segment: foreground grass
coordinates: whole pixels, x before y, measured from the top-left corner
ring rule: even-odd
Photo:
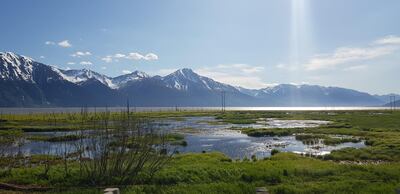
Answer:
[[[343,164],[304,157],[288,153],[279,153],[268,159],[255,161],[233,161],[220,153],[207,153],[203,154],[184,154],[175,156],[171,163],[158,173],[152,180],[145,175],[133,185],[123,188],[123,193],[248,193],[254,193],[256,187],[265,187],[272,193],[394,193],[395,189],[400,187],[400,164],[396,162],[377,165],[369,164],[361,165]],[[82,192],[77,190],[65,189],[79,186],[79,181],[74,178],[74,169],[71,170],[71,176],[65,178],[59,169],[54,168],[47,179],[40,177],[41,167],[14,170],[8,177],[1,177],[0,181],[5,182],[29,185],[56,186],[63,189],[50,191],[50,193],[100,193],[101,188],[86,189]]]
[[[215,153],[209,154],[190,154],[178,156],[169,167],[159,173],[158,175],[152,182],[155,186],[132,187],[149,193],[156,192],[160,189],[166,193],[190,193],[193,191],[200,193],[210,191],[206,189],[211,187],[211,193],[254,193],[256,187],[265,187],[273,193],[387,193],[392,193],[394,189],[400,186],[400,165],[396,163],[381,165],[345,165],[332,162],[302,157],[297,155],[286,153],[277,154],[269,159],[252,162],[233,162],[221,154]]]

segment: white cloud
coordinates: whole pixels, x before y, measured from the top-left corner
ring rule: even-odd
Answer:
[[[88,61],[81,61],[80,64],[83,65],[92,65],[92,62]]]
[[[68,47],[72,47],[72,43],[71,45],[68,40],[65,40],[61,41],[57,43],[53,41],[47,41],[46,40],[45,45],[56,45],[56,44],[61,47],[67,48]]]
[[[144,58],[144,56],[138,53],[134,52],[135,53],[129,53],[127,57],[125,58],[135,60],[139,60]]]
[[[71,70],[71,68],[70,67],[66,67],[65,70]]]
[[[357,71],[362,70],[367,68],[367,66],[365,65],[356,65],[354,66],[350,66],[343,69],[345,71]]]
[[[103,70],[105,70],[108,69],[104,66],[100,68]]]
[[[69,42],[68,40],[65,40],[58,42],[58,45],[61,47],[68,48],[66,47],[71,47],[72,46]]]
[[[118,53],[113,55],[109,55],[100,59],[108,63],[113,62],[113,61],[118,62],[120,58],[121,59],[140,60],[144,60],[149,61],[158,60],[158,56],[157,55],[153,53],[149,53],[145,55],[143,55],[139,53],[135,52],[130,52],[132,53],[124,54]]]
[[[77,63],[73,62],[67,62],[68,65],[75,65]]]
[[[41,56],[38,58],[43,59],[45,58],[45,56]]]
[[[125,56],[127,55],[118,53],[113,56],[116,58],[122,58],[127,57]]]
[[[399,49],[400,41],[400,37],[391,35],[392,36],[387,36],[374,41],[369,46],[365,47],[340,47],[336,49],[333,53],[329,54],[316,55],[309,60],[304,66],[308,70],[317,70],[330,68],[334,68],[339,65],[351,63],[361,61],[369,60],[392,54]],[[356,68],[353,66],[346,68],[349,69]]]
[[[375,41],[374,43],[377,44],[381,45],[396,44],[400,44],[400,37],[392,35],[391,35],[384,37]]]
[[[313,71],[325,69],[333,69],[341,65],[346,65],[348,66],[354,63],[362,62],[368,60],[372,60],[381,57],[393,54],[400,49],[400,37],[391,35],[376,40],[371,42],[368,46],[360,47],[340,47],[336,49],[331,53],[315,55],[304,62],[299,64],[288,64],[282,63],[275,66],[276,68],[291,71],[300,70],[304,69],[308,71]],[[350,70],[353,67],[349,67]]]
[[[80,51],[78,51],[70,55],[73,57],[79,57],[77,58],[84,56],[89,56],[92,54],[88,51],[84,52]]]
[[[266,87],[270,84],[266,84],[262,79],[264,76],[264,68],[261,66],[254,66],[246,64],[223,64],[213,67],[207,67],[196,69],[195,71],[202,75],[209,77],[218,81],[224,83],[230,84],[236,86],[240,86],[248,88],[261,88]]]
[[[55,45],[55,42],[51,41],[46,41],[45,44],[48,45]]]
[[[146,54],[143,58],[145,60],[150,61],[154,60],[158,60],[158,56],[156,54],[152,53],[150,53]]]
[[[123,75],[124,74],[128,74],[133,73],[131,71],[127,70],[122,70]]]
[[[112,56],[107,56],[103,58],[100,59],[106,62],[107,63],[111,63],[113,61]]]
[[[343,47],[336,49],[334,53],[330,54],[318,55],[312,58],[304,65],[307,70],[317,70],[321,69],[332,68],[340,64],[372,59],[387,55],[392,53],[397,49],[394,47],[388,47],[381,46],[377,47],[357,48]]]

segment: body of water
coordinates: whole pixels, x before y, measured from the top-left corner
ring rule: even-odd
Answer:
[[[259,119],[257,123],[253,124],[235,124],[223,123],[217,120],[213,117],[186,117],[182,120],[168,119],[155,122],[155,127],[168,133],[176,133],[183,134],[187,142],[187,146],[177,146],[172,148],[182,153],[193,152],[208,152],[217,151],[225,154],[232,158],[250,158],[253,154],[259,158],[270,157],[272,149],[277,149],[284,152],[289,152],[318,155],[323,155],[328,154],[333,150],[349,147],[360,148],[365,146],[363,141],[356,143],[345,143],[332,146],[324,145],[322,141],[313,142],[312,144],[304,144],[302,141],[296,140],[294,135],[277,137],[278,136],[254,137],[248,136],[235,129],[248,127],[257,128],[293,128],[316,127],[330,123],[328,121],[310,120],[282,120],[271,118],[267,118]],[[75,141],[63,142],[27,141],[22,145],[9,150],[14,153],[19,152],[27,155],[34,154],[61,154],[66,145],[69,149],[74,149]],[[75,134],[80,132],[68,131],[70,132],[33,132],[25,133],[28,135],[61,136]],[[86,130],[84,133],[91,134],[92,130]],[[91,139],[85,139],[85,143],[90,143]],[[338,136],[334,138],[342,138]]]
[[[216,151],[221,152],[233,158],[250,158],[253,154],[259,158],[270,157],[272,149],[277,149],[284,152],[290,152],[307,154],[320,155],[328,154],[333,150],[349,147],[360,148],[365,146],[363,141],[356,143],[344,143],[333,146],[324,145],[322,141],[315,142],[314,144],[306,145],[302,141],[296,140],[294,135],[277,137],[278,136],[252,137],[240,132],[240,130],[233,130],[233,128],[283,128],[295,128],[316,127],[329,123],[328,121],[310,120],[282,120],[270,118],[265,119],[261,119],[255,124],[234,124],[220,123],[213,117],[189,117],[182,121],[171,120],[163,121],[162,128],[166,128],[176,133],[180,133],[184,134],[188,145],[184,147],[177,147],[178,151],[183,152],[205,152]],[[338,136],[335,138],[343,138]]]

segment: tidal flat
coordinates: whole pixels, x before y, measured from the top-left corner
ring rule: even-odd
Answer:
[[[108,113],[106,126],[104,123],[104,113],[84,113],[4,114],[0,116],[1,167],[0,182],[42,192],[53,193],[101,193],[101,188],[113,185],[121,187],[124,193],[254,193],[257,187],[264,187],[271,193],[394,193],[400,186],[400,112],[383,110],[335,111],[191,111]],[[154,173],[149,172],[145,164],[142,170],[131,179],[127,179],[122,183],[115,180],[98,180],[94,185],[91,176],[82,172],[82,164],[84,160],[77,157],[79,146],[88,147],[99,141],[104,133],[110,134],[125,127],[122,115],[143,124],[139,126],[150,130],[158,137],[152,138],[151,147],[157,149],[161,144],[167,147],[168,159],[163,166]],[[141,139],[129,138],[130,133],[126,133],[126,146],[138,146],[134,143],[151,137],[140,135]],[[91,151],[82,149],[81,154],[88,160],[96,160],[95,156],[84,155]],[[109,141],[108,147],[122,147],[119,141]],[[3,190],[4,194],[11,190]]]

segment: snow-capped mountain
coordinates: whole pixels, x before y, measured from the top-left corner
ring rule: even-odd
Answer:
[[[282,84],[260,89],[248,89],[241,87],[234,87],[200,75],[190,69],[184,68],[165,76],[150,76],[143,72],[138,71],[112,78],[88,69],[76,70],[64,70],[37,62],[30,58],[9,52],[0,53],[0,106],[81,106],[85,105],[92,106],[120,106],[125,104],[127,98],[131,98],[136,106],[221,106],[221,92],[225,91],[226,95],[227,106],[375,106],[387,103],[382,100],[388,96],[373,96],[367,93],[344,88],[319,86],[315,85],[304,85]]]
[[[112,83],[117,86],[120,87],[125,85],[130,82],[138,81],[143,79],[150,78],[150,76],[144,72],[139,71],[135,71],[129,74],[122,75],[114,78],[112,78]]]
[[[67,80],[65,75],[56,67],[46,65],[35,61],[30,58],[12,53],[8,52],[6,53],[0,53],[0,65],[2,78],[0,80],[0,106],[68,106],[74,103],[83,102],[90,99],[91,94],[87,92],[86,88],[78,85]]]
[[[150,78],[150,76],[143,72],[139,71],[135,71],[129,74],[127,74],[119,76],[113,78],[109,77],[88,69],[82,69],[80,70],[60,70],[60,73],[64,75],[62,76],[67,80],[74,83],[81,84],[91,79],[97,80],[108,87],[112,89],[117,89],[121,87],[122,87],[128,83],[136,81],[147,78]]]
[[[162,77],[162,79],[166,84],[167,87],[185,91],[199,89],[203,89],[215,91],[223,91],[236,92],[237,90],[235,87],[215,81],[207,77],[201,76],[196,73],[192,70],[187,68],[183,68],[176,71],[164,77]]]
[[[246,94],[250,96],[257,96],[257,93],[261,92],[257,89],[249,89],[238,86],[234,87],[240,92],[244,94]]]
[[[30,58],[24,56],[20,56],[15,54],[11,52],[7,52],[3,53],[0,53],[0,79],[5,80],[17,80],[33,82],[32,74],[33,72],[33,60]]]
[[[117,85],[113,83],[112,79],[106,76],[88,69],[83,69],[79,70],[61,70],[60,72],[66,76],[63,76],[65,79],[71,82],[79,84],[83,83],[91,79],[93,79],[97,80],[107,86],[113,89],[117,88],[118,87]]]
[[[70,81],[67,75],[63,74],[63,70],[61,70],[53,66],[46,65],[35,61],[31,58],[21,55],[16,54],[11,52],[6,52],[4,53],[0,52],[0,80],[7,81],[16,81],[32,83],[40,84],[44,82],[44,81],[49,82],[55,81],[57,80]]]
[[[256,98],[269,100],[273,102],[278,105],[287,106],[353,106],[376,105],[381,105],[382,101],[367,93],[361,92],[354,90],[344,88],[336,87],[327,87],[315,85],[309,85],[305,84],[301,85],[287,84],[281,84],[261,89],[257,91],[253,91],[253,96]]]

